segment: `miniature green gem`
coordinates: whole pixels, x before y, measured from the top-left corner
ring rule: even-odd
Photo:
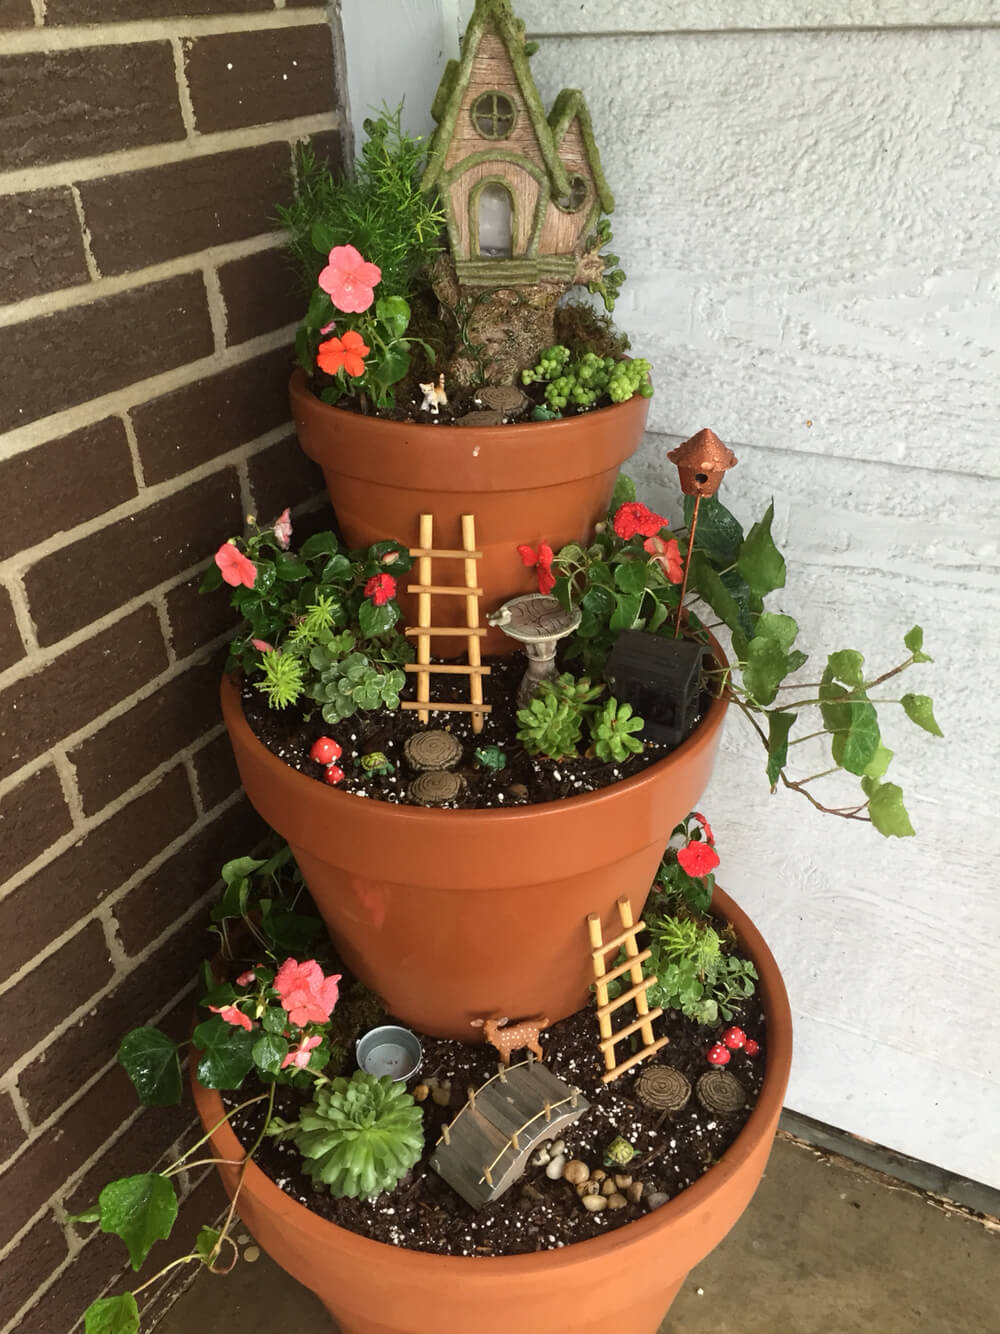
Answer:
[[[636,1155],[636,1150],[627,1140],[619,1136],[614,1139],[607,1147],[604,1152],[604,1162],[606,1166],[627,1166]]]
[[[507,762],[506,753],[497,745],[488,745],[475,749],[474,756],[477,767],[499,772],[506,768]]]
[[[362,769],[367,775],[387,775],[395,772],[395,767],[383,752],[372,752],[361,757],[359,762]]]

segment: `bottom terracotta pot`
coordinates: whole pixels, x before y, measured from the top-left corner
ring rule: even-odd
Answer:
[[[733,922],[743,949],[756,962],[766,1023],[767,1063],[761,1095],[743,1131],[720,1161],[681,1195],[635,1222],[600,1237],[561,1249],[505,1258],[472,1258],[439,1256],[397,1248],[366,1239],[313,1215],[272,1183],[253,1163],[249,1166],[239,1200],[239,1214],[262,1248],[286,1271],[317,1295],[346,1334],[553,1334],[605,1334],[610,1327],[631,1334],[654,1334],[689,1271],[721,1241],[745,1210],[764,1172],[775,1133],[789,1074],[792,1048],[791,1016],[784,986],[771,952],[751,922],[725,894],[716,889],[714,908],[720,916]],[[223,1115],[221,1097],[194,1084],[195,1101],[205,1129],[217,1125]],[[212,1134],[213,1153],[221,1159],[240,1160],[243,1151],[227,1123]],[[234,1165],[220,1165],[224,1185],[231,1195],[240,1170]]]

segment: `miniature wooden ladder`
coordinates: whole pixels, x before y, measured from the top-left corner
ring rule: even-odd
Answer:
[[[651,956],[651,950],[639,951],[635,936],[646,925],[643,921],[633,924],[631,905],[627,898],[622,897],[616,902],[623,931],[609,941],[603,941],[600,916],[591,913],[587,919],[591,944],[597,1002],[597,1014],[601,1039],[599,1045],[603,1052],[606,1069],[601,1081],[607,1084],[669,1043],[668,1037],[654,1039],[651,1022],[663,1013],[661,1007],[650,1011],[646,991],[658,981],[655,976],[643,977],[641,964]],[[616,1066],[615,1044],[631,1036],[640,1030],[644,1044],[642,1050]],[[611,1015],[631,1002],[635,1004],[638,1020],[613,1033]],[[633,986],[609,1003],[607,984],[626,973],[630,976]],[[628,957],[624,963],[606,972],[606,954],[623,946]]]
[[[463,550],[433,549],[433,515],[421,514],[419,524],[419,546],[410,552],[417,560],[418,583],[408,585],[407,591],[418,595],[418,626],[406,628],[405,635],[415,637],[417,644],[417,662],[406,666],[406,672],[417,674],[417,700],[402,702],[402,709],[419,710],[419,722],[427,725],[431,711],[470,712],[474,733],[481,733],[486,715],[492,707],[484,703],[482,678],[492,671],[481,663],[480,639],[488,633],[480,625],[479,600],[484,591],[478,584],[477,562],[482,559],[482,552],[476,550],[475,518],[471,515],[461,516]],[[470,703],[430,703],[430,678],[431,674],[466,675],[470,678]],[[468,664],[431,665],[431,637],[448,635],[466,637]],[[448,628],[433,626],[431,605],[433,596],[461,596],[465,598],[466,625]],[[436,559],[463,559],[465,586],[452,587],[433,584],[432,562]]]

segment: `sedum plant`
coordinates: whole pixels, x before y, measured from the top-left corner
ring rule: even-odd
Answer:
[[[576,754],[581,738],[584,721],[594,706],[594,702],[604,689],[603,685],[592,686],[588,678],[575,678],[569,673],[563,673],[556,680],[543,680],[527,707],[518,711],[519,730],[516,735],[530,755],[542,755],[556,761]]]
[[[598,759],[622,763],[632,755],[643,752],[643,741],[635,734],[643,732],[645,724],[642,718],[634,715],[630,704],[610,697],[605,703],[590,719],[590,728],[593,750]]]
[[[395,668],[380,671],[363,652],[350,652],[344,657],[328,645],[319,643],[310,651],[310,665],[319,673],[319,679],[310,689],[310,697],[320,703],[322,715],[326,722],[335,724],[361,710],[369,711],[380,708],[395,710],[399,708],[401,691],[406,681],[405,673]]]
[[[536,383],[545,383],[545,404],[558,415],[569,405],[582,410],[590,408],[606,396],[614,403],[624,402],[638,394],[643,397],[652,397],[653,390],[649,380],[650,364],[640,357],[632,360],[599,355],[591,350],[573,354],[567,346],[555,345],[546,350],[535,367],[522,371],[522,383],[526,386]]]
[[[302,1111],[295,1127],[281,1127],[281,1136],[291,1138],[304,1159],[304,1171],[318,1184],[323,1184],[337,1197],[370,1199],[394,1187],[419,1158],[423,1148],[422,1113],[409,1092],[386,1076],[377,1077],[359,1070],[349,1080],[341,1077],[317,1089],[313,1102]]]

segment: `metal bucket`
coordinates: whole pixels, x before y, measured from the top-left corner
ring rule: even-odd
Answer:
[[[422,1046],[413,1032],[400,1026],[386,1025],[369,1031],[356,1044],[357,1060],[361,1070],[378,1077],[387,1076],[396,1082],[404,1081],[418,1072],[422,1062]]]

